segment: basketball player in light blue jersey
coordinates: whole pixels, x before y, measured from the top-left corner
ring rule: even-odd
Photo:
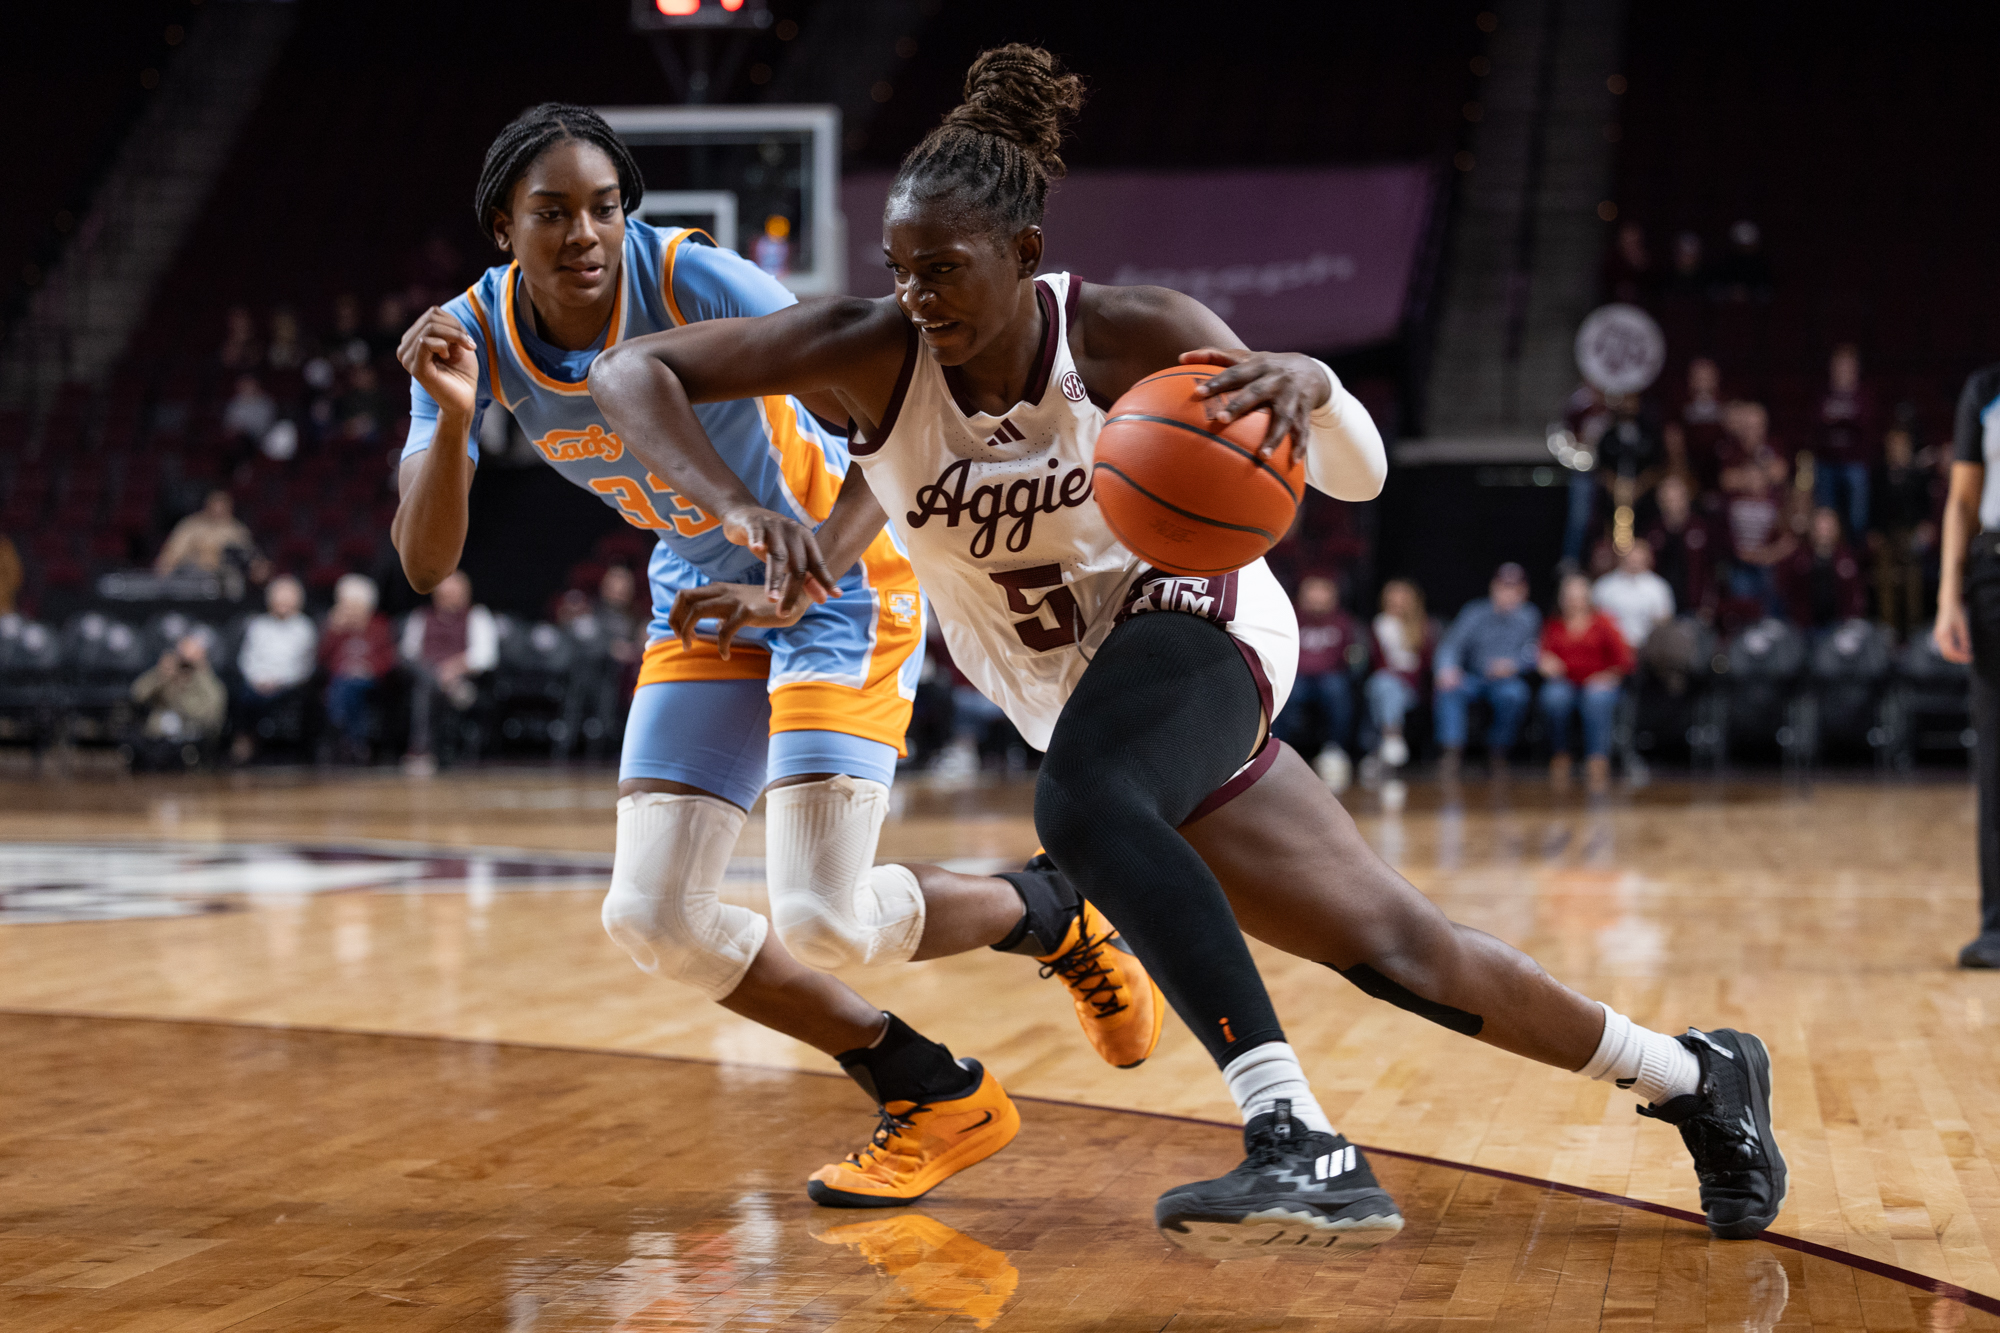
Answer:
[[[896,1186],[863,1199],[814,1196],[825,1203],[876,1206],[910,1201],[1012,1140],[1019,1117],[993,1074],[924,1038],[817,968],[939,957],[984,945],[1034,956],[1065,982],[1088,1038],[1112,1064],[1134,1065],[1151,1053],[1165,1010],[1154,986],[1111,927],[1042,859],[1004,878],[961,876],[934,866],[873,865],[921,662],[924,606],[910,564],[888,531],[862,541],[851,569],[822,565],[813,536],[832,510],[849,466],[846,442],[791,396],[702,404],[725,506],[703,511],[661,481],[662,467],[607,427],[586,383],[596,354],[630,338],[704,320],[763,315],[795,303],[777,281],[696,231],[657,229],[630,217],[644,190],[631,155],[595,112],[551,103],[524,112],[490,147],[475,202],[482,226],[513,260],[411,326],[398,351],[414,382],[393,538],[413,587],[425,593],[454,571],[462,555],[477,450],[471,428],[492,401],[506,406],[544,460],[659,539],[649,567],[655,616],[621,754],[615,863],[603,924],[640,967],[832,1055],[883,1107],[878,1131],[856,1157],[889,1167]],[[770,919],[719,898],[720,881],[751,806],[765,789]],[[791,568],[809,574],[809,595],[780,606],[766,592]],[[936,1169],[938,1138],[950,1139],[949,1170]]]

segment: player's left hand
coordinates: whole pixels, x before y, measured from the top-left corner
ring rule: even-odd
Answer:
[[[688,650],[695,646],[697,623],[710,618],[718,622],[716,637],[719,656],[729,659],[731,643],[738,632],[747,627],[782,627],[796,623],[813,603],[801,598],[790,611],[770,601],[762,586],[724,583],[713,583],[678,592],[668,618],[670,628]]]
[[[1257,454],[1268,460],[1284,440],[1292,440],[1293,459],[1303,464],[1310,414],[1329,399],[1331,387],[1324,372],[1312,359],[1297,353],[1250,352],[1240,349],[1205,348],[1181,354],[1181,364],[1209,364],[1227,367],[1195,389],[1196,395],[1206,401],[1208,419],[1225,425],[1261,408],[1270,410],[1270,422]]]

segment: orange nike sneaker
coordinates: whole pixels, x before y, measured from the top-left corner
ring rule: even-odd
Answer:
[[[998,1152],[1014,1139],[1020,1127],[1019,1113],[994,1076],[973,1059],[959,1061],[977,1080],[971,1092],[953,1099],[927,1102],[890,1101],[882,1106],[878,1125],[868,1146],[811,1174],[806,1187],[811,1198],[823,1206],[859,1208],[892,1207],[915,1202],[948,1178]]]
[[[1018,1287],[1019,1273],[1004,1254],[922,1213],[904,1213],[836,1226],[813,1234],[821,1243],[846,1246],[861,1255],[873,1268],[895,1279],[900,1290],[923,1307],[972,1319],[976,1327],[986,1329],[999,1317]]]
[[[1067,987],[1079,1021],[1090,1044],[1105,1061],[1119,1068],[1133,1068],[1149,1057],[1158,1042],[1167,1006],[1161,992],[1112,924],[1093,905],[1084,901],[1061,950],[1039,958],[1042,977],[1059,976]]]
[[[1020,892],[1027,912],[1014,937],[993,946],[998,951],[1029,954],[1042,964],[1042,977],[1060,977],[1068,989],[1078,1020],[1095,1052],[1117,1068],[1133,1068],[1150,1056],[1160,1035],[1167,1007],[1157,986],[1109,920],[1076,892],[1045,852],[1038,852],[1020,871],[1000,874]]]

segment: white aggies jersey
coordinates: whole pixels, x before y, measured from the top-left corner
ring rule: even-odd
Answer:
[[[1262,559],[1222,577],[1184,577],[1152,569],[1118,542],[1098,510],[1091,483],[1095,445],[1106,411],[1090,399],[1072,358],[1068,331],[1081,285],[1065,272],[1035,279],[1047,331],[1023,401],[999,417],[965,410],[956,400],[940,365],[921,348],[914,326],[895,393],[878,429],[849,448],[904,543],[958,668],[1007,715],[1031,746],[1046,749],[1063,706],[1096,650],[1116,624],[1134,614],[1162,610],[1197,614],[1217,623],[1237,640],[1273,718],[1289,694],[1297,666],[1297,624],[1290,602]]]

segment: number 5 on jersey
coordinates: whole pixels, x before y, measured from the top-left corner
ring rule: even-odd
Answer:
[[[1048,651],[1077,642],[1079,608],[1072,593],[1064,584],[1060,565],[1052,564],[992,573],[988,576],[1004,590],[1008,607],[1014,613],[1029,617],[1014,622],[1013,628],[1024,645],[1037,652]]]

